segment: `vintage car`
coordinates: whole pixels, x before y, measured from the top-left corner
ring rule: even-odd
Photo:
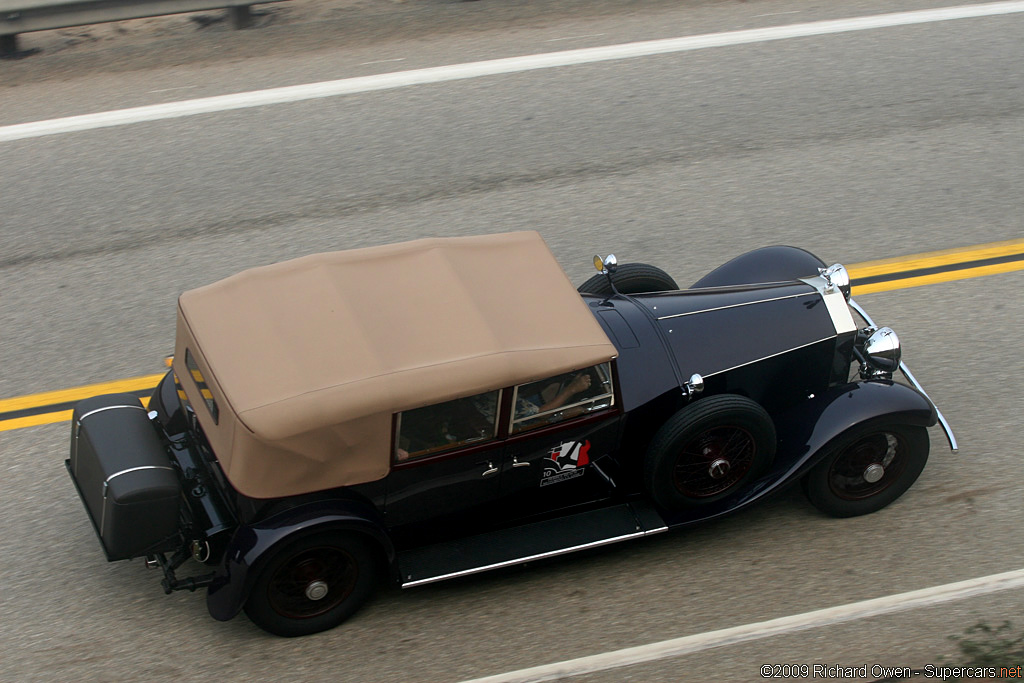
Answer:
[[[942,417],[923,391],[892,380],[901,365],[899,341],[891,329],[855,324],[848,273],[798,248],[770,247],[739,256],[683,290],[659,268],[594,257],[599,273],[576,290],[538,234],[528,232],[414,242],[315,255],[246,271],[179,297],[174,363],[145,406],[134,394],[99,395],[75,406],[68,469],[109,561],[139,557],[162,570],[164,591],[206,589],[209,613],[223,621],[243,610],[261,628],[284,637],[310,634],[339,625],[365,601],[381,575],[408,587],[654,534],[740,510],[799,480],[813,505],[834,516],[861,515],[886,506],[906,491],[924,468],[930,450],[927,429]],[[207,567],[185,578],[176,574],[190,558]]]

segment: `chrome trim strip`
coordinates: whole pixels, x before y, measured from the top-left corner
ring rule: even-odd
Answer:
[[[98,408],[90,411],[82,415],[78,418],[78,423],[80,424],[82,420],[94,414],[108,410],[125,408],[145,410],[141,405],[115,405]]]
[[[174,471],[174,467],[168,466],[146,465],[148,466],[139,466],[125,469],[112,474],[105,479],[104,484],[104,497],[106,494],[106,490],[111,480],[121,475],[135,471],[154,469],[158,469]]]
[[[528,562],[544,558],[553,557],[577,551],[601,546],[623,541],[665,531],[669,528],[665,526],[660,528],[619,536],[539,554],[517,558],[492,564],[433,577],[402,583],[402,589],[436,582],[448,579],[480,573],[486,571]]]
[[[75,458],[73,472],[74,476],[78,476],[78,471],[79,457],[77,452],[80,433],[81,422],[87,417],[99,412],[113,409],[130,408],[135,408],[145,410],[141,405],[113,405],[94,409],[78,417],[73,424],[73,438],[75,450]],[[104,492],[106,487],[104,483]]]
[[[903,361],[901,360],[899,365],[899,369],[913,386],[930,401],[936,411],[938,420],[948,440],[952,452],[957,453],[959,450],[958,443],[950,426],[941,411]],[[851,298],[849,302],[850,307],[854,309],[869,326],[877,327],[876,323],[874,322],[864,309]]]
[[[826,337],[795,347],[742,363],[728,368],[705,374],[701,373],[702,377],[705,379],[709,377],[765,360],[787,353],[820,343],[828,340],[835,339],[835,335],[831,335]]]
[[[754,283],[748,283],[741,285],[731,284],[695,287],[689,289],[696,291],[719,290],[732,289],[738,286],[745,287],[760,287],[776,285],[791,284],[796,280],[775,280],[771,281]],[[690,290],[681,290],[685,292]]]
[[[105,515],[108,486],[111,480],[123,474],[135,471],[151,469],[162,469],[174,471],[173,467],[167,466],[160,466],[150,465],[148,466],[139,466],[119,471],[108,476],[103,483],[102,494],[104,503],[101,507],[101,514],[100,533],[101,539],[105,528]],[[131,407],[129,406],[114,406],[117,407]]]
[[[72,437],[74,453],[73,474],[77,479],[78,473],[78,466],[79,460],[78,447],[81,421],[75,421],[73,424],[73,437]]]
[[[166,466],[147,465],[149,466],[139,466],[125,469],[112,474],[106,478],[103,484],[103,496],[106,500],[107,491],[110,482],[115,478],[124,474],[136,471],[156,469],[168,470],[174,472],[174,467]]]
[[[745,306],[808,296],[818,293],[816,290],[815,292],[808,292],[752,301],[705,309],[683,313],[668,315],[656,318],[659,320],[664,320],[692,315]]]

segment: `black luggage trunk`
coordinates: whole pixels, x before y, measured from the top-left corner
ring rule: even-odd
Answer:
[[[155,428],[138,398],[131,394],[110,394],[87,399],[77,404],[73,413],[70,456],[66,464],[100,539],[108,560],[113,561],[175,550],[180,544],[178,532],[181,486],[178,474]]]

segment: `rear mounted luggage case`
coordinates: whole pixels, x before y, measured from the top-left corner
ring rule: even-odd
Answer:
[[[180,480],[167,452],[139,399],[131,394],[110,394],[87,399],[77,404],[73,414],[70,453],[66,465],[89,515],[109,561],[125,559],[174,550],[180,545],[178,533],[181,498]]]

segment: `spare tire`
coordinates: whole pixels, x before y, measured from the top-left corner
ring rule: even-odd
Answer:
[[[656,433],[648,449],[644,466],[644,483],[647,491],[657,504],[667,511],[715,502],[734,493],[760,476],[772,461],[776,447],[776,434],[773,422],[765,410],[753,400],[739,395],[723,394],[706,398],[677,411]]]
[[[678,286],[674,279],[662,270],[654,266],[641,263],[628,263],[619,265],[611,277],[617,290],[624,294],[635,294],[653,292],[679,290]],[[606,296],[614,294],[606,276],[598,273],[582,284],[578,289],[579,293],[602,295]]]

